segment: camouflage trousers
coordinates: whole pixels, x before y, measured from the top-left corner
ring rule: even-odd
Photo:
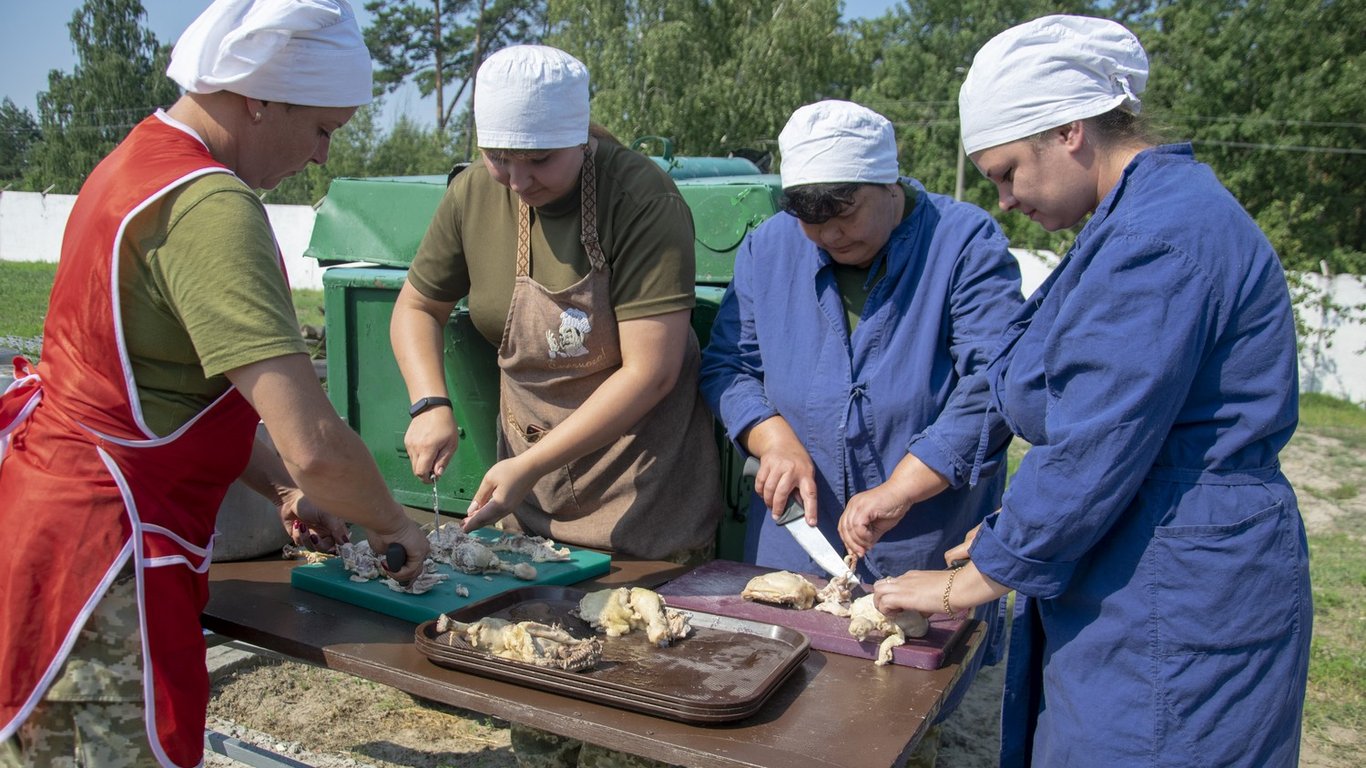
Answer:
[[[669,765],[655,760],[612,750],[512,722],[509,734],[512,748],[520,768],[662,768]],[[691,566],[699,566],[714,559],[715,549],[714,543],[699,548],[677,552],[662,559],[668,562]]]
[[[138,768],[158,765],[147,738],[143,705],[141,643],[135,581],[130,570],[116,580],[84,626],[56,680],[14,736],[0,744],[0,765],[4,768]]]

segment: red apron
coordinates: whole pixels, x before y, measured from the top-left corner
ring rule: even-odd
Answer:
[[[164,766],[197,766],[202,762],[204,723],[210,689],[199,617],[205,604],[215,516],[229,485],[247,465],[258,415],[233,388],[173,434],[159,439],[144,424],[124,344],[117,289],[124,230],[133,217],[159,204],[166,193],[198,176],[227,171],[195,136],[157,115],[142,122],[88,177],[68,221],[44,332],[43,359],[36,369],[16,359],[16,382],[0,403],[0,527],[8,544],[0,575],[0,742],[14,734],[53,682],[86,619],[129,558],[135,567],[143,646],[143,686],[149,742]]]

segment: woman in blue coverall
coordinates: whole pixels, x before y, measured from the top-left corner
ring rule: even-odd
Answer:
[[[1013,432],[1031,443],[1001,506],[950,558],[972,557],[959,571],[910,573],[875,585],[875,600],[884,611],[964,609],[1017,590],[1004,708],[1002,765],[1059,766],[1136,765],[1289,767],[1297,765],[1312,620],[1306,537],[1293,492],[1276,458],[1298,421],[1295,338],[1287,284],[1278,257],[1256,225],[1187,144],[1159,145],[1146,137],[1136,112],[1149,69],[1143,49],[1127,28],[1103,19],[1052,15],[1006,30],[980,50],[959,94],[964,146],[977,168],[997,185],[1002,209],[1024,212],[1049,231],[1072,226],[1092,212],[1070,252],[1015,318],[986,374],[993,400]]]
[[[899,176],[894,128],[883,116],[851,102],[824,101],[797,109],[779,136],[784,211],[763,222],[742,244],[703,359],[701,390],[730,437],[761,462],[748,519],[745,554],[750,563],[812,574],[820,569],[771,517],[796,492],[808,515],[833,543],[846,527],[865,582],[919,568],[942,567],[944,554],[1000,503],[1004,474],[988,472],[974,487],[969,482],[986,409],[985,386],[978,375],[1022,301],[1018,265],[992,218],[980,208],[927,192],[916,180]],[[943,713],[950,712],[986,654],[992,664],[999,654],[1000,624],[994,604],[978,611],[990,634]],[[1001,430],[988,462],[1000,464],[1008,434]],[[933,756],[934,735],[925,744]]]

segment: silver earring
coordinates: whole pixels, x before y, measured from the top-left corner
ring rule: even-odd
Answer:
[[[259,122],[262,118],[262,113],[259,111],[257,111],[254,116],[254,120],[255,122]]]

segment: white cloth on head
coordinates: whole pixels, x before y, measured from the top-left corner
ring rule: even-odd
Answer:
[[[355,107],[370,103],[372,96],[372,63],[354,12],[346,0],[216,0],[183,32],[174,48],[166,74],[188,92],[205,94],[224,90],[261,100],[320,107]]]
[[[863,106],[848,101],[828,100],[803,106],[795,110],[778,136],[781,163],[780,174],[783,188],[820,183],[893,183],[899,174],[894,127],[885,117]]]
[[[570,54],[552,47],[537,45],[514,45],[499,50],[482,63],[476,75],[474,105],[478,147],[493,149],[558,149],[581,145],[587,141],[589,128],[589,76],[585,65]]]
[[[1049,15],[1015,26],[994,37],[978,51],[958,95],[963,148],[968,154],[1024,138],[1073,121],[1094,117],[1121,107],[1137,115],[1149,72],[1148,58],[1138,39],[1125,26],[1106,19],[1067,15]]]

